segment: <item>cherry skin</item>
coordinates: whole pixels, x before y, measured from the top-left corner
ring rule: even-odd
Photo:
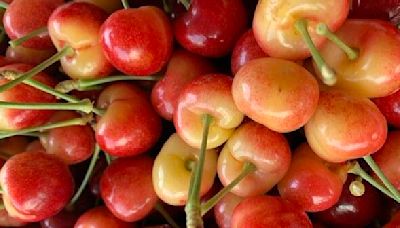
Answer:
[[[274,58],[259,58],[251,61],[241,68],[235,76],[232,87],[232,92],[235,103],[239,110],[255,121],[275,131],[283,133],[293,131],[303,126],[311,117],[317,107],[319,92],[318,84],[315,78],[306,69],[291,61]]]
[[[374,103],[366,98],[349,96],[339,91],[330,90],[321,92],[317,109],[313,116],[305,126],[305,132],[307,140],[310,146],[316,154],[325,160],[331,162],[343,162],[352,159],[360,158],[372,154],[382,147],[386,139],[387,133],[387,124],[384,117]]]
[[[167,66],[167,70],[162,79],[155,84],[152,90],[151,101],[157,112],[164,118],[171,121],[177,105],[177,100],[180,92],[186,84],[190,82],[194,78],[201,75],[214,72],[214,68],[208,60],[204,58],[191,53],[185,50],[181,50],[177,49],[173,54]]]
[[[231,59],[231,70],[234,75],[238,72],[240,68],[248,62],[254,59],[265,57],[267,57],[267,55],[260,47],[254,37],[254,34],[252,28],[244,33],[236,43],[232,52]]]
[[[220,0],[192,0],[188,11],[177,18],[174,22],[174,33],[177,40],[185,49],[197,54],[209,57],[220,57],[226,55],[232,50],[235,43],[246,28],[247,20],[247,16],[245,8],[241,0],[232,0],[228,1]]]
[[[15,155],[6,162],[0,172],[0,183],[3,193],[4,206],[10,215],[18,218],[23,221],[29,222],[33,222],[42,220],[56,214],[64,208],[72,196],[74,187],[74,182],[71,174],[66,164],[54,156],[46,154],[42,152],[31,151]]]
[[[17,63],[24,63],[32,65],[37,65],[49,58],[54,54],[56,53],[56,49],[55,48],[47,49],[37,49],[27,48],[23,46],[19,46],[13,47],[9,46],[7,49],[6,53],[6,57],[11,61]]]
[[[385,228],[395,228],[399,227],[400,223],[400,211],[398,211],[384,227]]]
[[[28,110],[6,109],[1,109],[0,114],[0,128],[3,129],[13,130],[36,126],[43,124],[49,120],[54,111],[50,110]],[[40,91],[30,86],[24,84],[20,84],[12,88],[1,93],[0,94],[0,100],[10,102],[26,102],[35,103],[39,102],[46,103],[56,103],[56,97]],[[25,64],[12,64],[0,68],[0,72],[11,71],[18,73],[22,73],[30,70],[32,66]],[[48,75],[42,72],[32,78],[49,86],[54,86],[54,80]],[[8,80],[3,78],[0,80],[0,84],[4,84],[8,82]]]
[[[8,158],[13,156],[14,155],[25,151],[27,146],[31,143],[29,137],[23,136],[12,136],[14,137],[5,138],[0,140],[0,149],[1,147],[0,153],[0,157],[4,159],[8,159]]]
[[[46,26],[49,18],[52,12],[58,7],[63,4],[64,4],[64,0],[14,0],[8,7],[4,15],[3,20],[4,27],[6,31],[8,36],[12,39],[16,39],[21,37],[35,30]],[[25,47],[40,49],[47,49],[54,48],[49,36],[47,33],[43,33],[43,35],[36,36],[27,41],[21,44]]]
[[[78,220],[74,226],[74,228],[89,228],[93,227],[94,228],[98,227],[117,228],[132,228],[135,226],[132,224],[130,224],[119,219],[114,216],[107,208],[103,206],[99,206],[91,209],[86,212],[80,216]]]
[[[107,17],[107,13],[103,10],[95,5],[84,2],[70,2],[57,8],[51,15],[49,19],[48,26],[49,33],[52,40],[58,51],[69,45],[74,50],[73,54],[61,58],[61,63],[63,71],[70,77],[74,79],[80,79],[97,78],[106,76],[112,72],[113,68],[104,55],[99,41],[100,35],[99,33],[101,26]]]
[[[87,159],[92,155],[95,146],[95,142],[94,133],[90,125],[81,125],[77,126],[71,126],[52,129],[44,133],[39,137],[47,153],[56,155],[67,164],[73,164],[81,162]],[[74,112],[56,112],[53,116],[48,122],[58,122],[80,117],[80,115]]]
[[[223,197],[215,206],[214,208],[214,212],[215,218],[217,223],[220,228],[230,228],[231,226],[231,221],[234,209],[243,199],[243,198],[236,195],[232,193],[229,193]]]
[[[28,223],[23,222],[16,218],[10,216],[5,208],[1,209],[0,210],[0,227],[22,227],[26,225]]]
[[[400,159],[400,147],[399,143],[400,137],[400,131],[393,131],[388,133],[387,140],[383,146],[380,150],[373,154],[373,157],[375,161],[389,180],[396,188],[400,190],[400,169],[399,165]]]
[[[155,145],[161,134],[161,122],[160,118],[156,113],[151,105],[148,97],[141,89],[133,84],[125,83],[116,83],[105,88],[98,98],[98,107],[107,109],[106,113],[98,120],[96,127],[95,134],[96,140],[102,150],[114,156],[132,156],[146,152]]]
[[[255,196],[246,198],[238,204],[234,210],[231,222],[232,224],[232,228],[252,227],[252,228],[275,227],[298,227],[311,228],[312,226],[311,222],[308,217],[307,214],[291,202],[278,197],[262,195],[260,196]]]
[[[317,1],[313,0],[302,1],[294,0],[286,0],[277,2],[266,0],[260,0],[255,10],[253,22],[253,29],[255,38],[262,49],[271,57],[282,58],[292,60],[299,60],[304,59],[310,56],[309,50],[302,38],[295,28],[295,22],[300,19],[307,19],[309,32],[312,39],[317,48],[321,46],[326,39],[322,36],[317,35],[315,32],[316,25],[321,22],[326,23],[332,31],[336,31],[343,23],[348,15],[349,7],[349,0],[321,0]]]
[[[345,92],[356,96],[369,97],[382,97],[393,93],[400,88],[400,69],[397,67],[400,62],[400,33],[396,27],[388,22],[379,20],[355,19],[348,19],[340,29],[336,31],[336,35],[348,45],[357,50],[359,54],[358,58],[354,60],[350,60],[346,54],[335,44],[328,42],[321,46],[320,53],[327,63],[336,73],[337,81],[334,87]]]
[[[326,162],[317,156],[307,144],[302,144],[296,149],[289,169],[282,180],[278,184],[278,189],[281,197],[299,205],[304,210],[310,212],[322,211],[331,207],[338,201],[341,194],[343,185],[346,179],[346,174],[347,172],[345,164],[334,164]]]
[[[127,222],[133,222],[144,218],[154,207],[158,200],[157,196],[154,190],[152,182],[152,174],[153,160],[145,155],[125,158],[120,158],[112,162],[103,173],[100,182],[100,192],[106,206],[117,218]]]
[[[55,215],[51,217],[45,219],[40,222],[41,227],[44,228],[69,228],[73,227],[77,220],[79,216],[76,211],[70,211],[62,210],[62,211]]]
[[[138,7],[140,8],[118,10],[108,17],[102,26],[100,34],[101,44],[104,52],[107,58],[117,69],[126,74],[131,75],[148,75],[153,74],[161,70],[168,61],[171,55],[173,46],[173,35],[171,25],[168,18],[163,11],[156,7],[150,6]]]
[[[339,200],[335,205],[328,209],[314,214],[317,220],[336,227],[364,227],[369,224],[380,214],[384,204],[383,203],[380,192],[369,184],[364,181],[362,182],[365,188],[365,193],[361,196],[353,196],[349,190],[349,186],[355,179],[353,175],[350,175],[343,187],[343,190]]]
[[[394,93],[387,96],[373,99],[373,103],[374,102],[385,117],[388,123],[396,127],[396,128],[400,128],[400,90],[398,90],[398,91]]]
[[[291,158],[290,149],[287,141],[282,134],[273,131],[253,121],[249,121],[242,124],[233,134],[226,143],[221,152],[218,159],[218,176],[222,184],[225,186],[231,183],[242,171],[245,162],[250,162],[256,166],[256,170],[249,174],[234,187],[231,192],[239,196],[245,197],[249,196],[260,195],[268,191],[281,180],[289,168]]]
[[[196,148],[200,148],[203,128],[202,123],[202,115],[207,114],[212,116],[213,120],[210,126],[209,131],[207,145],[207,149],[214,148],[221,145],[227,140],[234,130],[243,120],[243,114],[237,108],[234,103],[231,92],[232,82],[232,78],[223,74],[207,74],[198,77],[193,80],[184,87],[179,96],[176,110],[173,117],[174,125],[179,136],[189,145]]]

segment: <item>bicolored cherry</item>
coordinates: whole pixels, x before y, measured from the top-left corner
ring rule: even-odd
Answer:
[[[176,110],[174,114],[174,124],[178,134],[186,143],[195,148],[200,148],[203,127],[202,126],[201,116],[205,114],[210,114],[213,118],[207,139],[207,148],[214,148],[223,144],[230,136],[233,132],[234,128],[238,126],[243,120],[243,114],[237,108],[234,103],[231,92],[232,82],[232,78],[226,75],[218,74],[208,74],[197,77],[184,87],[179,96]]]
[[[152,173],[153,185],[156,193],[161,200],[170,205],[184,205],[187,201],[190,182],[195,164],[198,159],[199,150],[188,145],[176,134],[172,134],[165,143],[155,160]],[[215,149],[206,150],[205,160],[201,183],[200,196],[202,196],[208,192],[213,185],[216,174],[217,164],[217,153]]]

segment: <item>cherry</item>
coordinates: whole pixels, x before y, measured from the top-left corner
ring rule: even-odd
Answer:
[[[130,156],[140,154],[146,152],[154,146],[161,134],[161,123],[160,118],[156,113],[152,107],[147,96],[143,91],[133,84],[125,83],[116,83],[110,85],[103,90],[98,99],[98,107],[107,109],[106,113],[100,117],[97,123],[95,131],[96,141],[104,151],[113,156]]]
[[[342,191],[342,188],[347,176],[347,167],[343,164],[334,164],[326,162],[317,156],[307,144],[302,144],[295,150],[292,162],[288,171],[283,178],[278,184],[278,189],[281,197],[291,201],[297,204],[304,210],[310,212],[322,211],[331,207],[338,201]]]
[[[230,228],[231,226],[231,221],[234,209],[243,199],[242,197],[237,196],[233,193],[229,193],[221,199],[215,206],[214,208],[214,212],[215,218],[217,223],[220,228]]]
[[[241,0],[231,0],[227,1],[221,0],[192,0],[189,8],[187,12],[178,16],[174,22],[174,33],[177,40],[184,48],[194,53],[209,57],[220,57],[228,54],[232,49],[239,36],[244,32],[247,22],[247,17],[245,8]]]
[[[146,6],[133,9],[128,9],[118,10],[109,16],[102,26],[100,33],[101,44],[104,52],[107,58],[117,69],[126,74],[135,75],[148,75],[153,74],[161,70],[166,64],[169,59],[172,52],[173,35],[171,26],[169,20],[163,11],[156,7],[150,6]]]
[[[399,227],[400,223],[400,211],[398,211],[384,227],[385,228],[395,228]]]
[[[274,58],[261,58],[249,62],[238,71],[233,81],[232,90],[233,98],[238,109],[252,119],[275,131],[283,133],[293,131],[303,126],[311,117],[317,107],[319,92],[317,81],[306,69],[291,61]]]
[[[254,228],[271,227],[313,227],[306,213],[291,202],[275,196],[260,195],[262,196],[255,196],[246,198],[238,204],[234,210],[231,222],[233,228],[250,227]]]
[[[80,216],[78,220],[74,226],[74,228],[82,228],[97,227],[118,228],[135,228],[134,224],[130,224],[119,219],[114,216],[107,208],[103,206],[99,206],[91,209],[86,212]]]
[[[360,158],[372,154],[382,147],[386,139],[387,133],[387,125],[384,117],[376,106],[368,98],[355,97],[344,94],[343,92],[330,90],[332,91],[321,91],[317,109],[310,120],[304,127],[307,140],[310,146],[316,154],[325,160],[331,162],[343,162],[352,159]]]
[[[238,72],[240,68],[248,62],[254,59],[265,57],[267,57],[267,55],[259,46],[257,42],[254,37],[254,34],[252,29],[251,29],[242,34],[242,35],[238,41],[236,43],[232,52],[231,61],[231,70],[234,75]]]
[[[396,128],[400,128],[400,90],[398,90],[398,91],[394,93],[387,96],[373,99],[373,103],[374,102],[385,117],[388,123],[396,127]]]
[[[171,121],[177,105],[177,101],[179,94],[185,85],[189,83],[193,79],[198,76],[205,74],[212,73],[214,68],[208,60],[204,58],[191,53],[187,51],[178,49],[173,54],[167,66],[166,72],[163,78],[155,84],[152,90],[151,100],[153,105],[159,114],[164,118]]]
[[[1,147],[0,153],[0,157],[3,159],[7,159],[12,156],[19,153],[24,152],[30,141],[29,137],[23,136],[14,136],[12,137],[11,137],[0,140],[0,149]]]
[[[54,48],[48,49],[39,49],[27,48],[23,46],[19,46],[13,47],[9,46],[7,49],[6,53],[6,57],[11,61],[15,63],[23,63],[32,65],[36,65],[51,57],[52,55],[56,53],[56,51]]]
[[[73,195],[74,182],[72,176],[66,165],[62,161],[55,157],[41,152],[32,151],[18,154],[7,160],[0,172],[0,183],[3,193],[4,206],[10,215],[26,222],[33,222],[42,220],[56,214],[63,209]]]
[[[380,213],[383,208],[383,203],[380,192],[366,182],[362,182],[365,188],[364,192],[362,196],[353,196],[349,189],[349,185],[355,180],[355,176],[350,175],[343,187],[343,190],[338,202],[330,208],[324,211],[319,212],[314,214],[317,219],[318,220],[330,225],[337,227],[364,227],[372,222]]]
[[[16,39],[21,37],[35,30],[46,26],[48,21],[51,14],[56,8],[64,3],[64,0],[14,0],[7,8],[3,18],[4,27],[6,31],[8,36],[12,39]],[[24,47],[40,49],[49,49],[54,47],[47,33],[43,33],[39,35],[30,39],[22,44]]]
[[[8,214],[7,210],[3,208],[4,209],[0,209],[0,227],[19,227],[27,225],[25,224],[27,223],[23,222],[16,218],[12,217]]]
[[[69,228],[73,227],[77,220],[79,216],[76,212],[66,211],[67,210],[62,210],[61,212],[51,217],[45,219],[40,222],[42,228]]]
[[[153,187],[151,174],[153,165],[153,160],[145,155],[139,156],[124,158],[120,158],[112,162],[110,166],[107,167],[102,176],[100,182],[100,192],[106,206],[117,218],[127,222],[133,222],[144,218],[154,207],[158,199]]]

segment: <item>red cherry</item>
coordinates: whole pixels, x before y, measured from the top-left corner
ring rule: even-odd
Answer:
[[[216,204],[214,208],[214,212],[215,218],[217,223],[220,228],[230,228],[231,226],[231,221],[234,209],[243,199],[242,197],[237,196],[233,193],[229,193],[224,197]]]
[[[391,219],[384,227],[385,228],[398,228],[400,225],[400,211],[398,211]]]
[[[116,228],[132,228],[136,227],[132,224],[130,224],[119,219],[114,216],[106,207],[102,206],[98,207],[95,207],[81,215],[75,225],[74,228],[95,228],[99,227]]]
[[[22,221],[33,222],[42,220],[56,214],[64,208],[72,196],[74,187],[74,182],[71,174],[66,165],[60,160],[54,156],[39,152],[34,151],[30,152],[25,152],[14,156],[7,161],[0,172],[0,184],[3,191],[3,198],[5,207],[10,215],[21,219]]]
[[[137,221],[145,217],[154,207],[158,200],[157,196],[154,190],[152,182],[152,172],[153,160],[146,156],[135,156],[137,157],[121,158],[113,161],[111,165],[106,168],[100,181],[100,190],[102,198],[108,208],[115,216],[124,221],[129,222]]]
[[[385,116],[388,123],[398,128],[400,128],[400,90],[398,90],[398,91],[390,95],[384,97],[378,98],[373,99],[373,101],[377,106],[384,116]]]
[[[119,70],[126,74],[137,75],[149,75],[160,71],[169,59],[172,52],[173,37],[172,30],[169,20],[163,11],[156,7],[150,6],[146,6],[134,9],[125,9],[114,12],[103,24],[100,32],[101,36],[101,43],[105,54],[108,60]]]
[[[311,228],[312,226],[311,222],[305,212],[291,202],[278,197],[264,195],[245,198],[234,210],[232,220],[232,228],[245,228],[250,227],[254,228],[277,227],[294,227]]]
[[[232,49],[236,41],[246,28],[247,20],[246,10],[241,0],[231,0],[227,1],[223,0],[192,0],[189,10],[185,13],[179,16],[174,22],[174,31],[177,41],[186,49],[194,53],[210,57],[220,57],[229,53]]]

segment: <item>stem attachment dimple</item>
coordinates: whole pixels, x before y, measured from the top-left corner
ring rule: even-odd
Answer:
[[[308,31],[308,23],[306,19],[300,19],[295,22],[295,27],[302,37],[304,41],[308,47],[313,58],[321,74],[321,79],[324,83],[325,84],[331,86],[335,85],[337,79],[336,78],[336,74],[333,69],[330,68],[322,57],[312,40],[310,35]]]
[[[242,180],[248,175],[253,172],[256,171],[256,166],[250,162],[245,162],[242,171],[230,184],[226,186],[210,199],[208,201],[201,205],[201,212],[202,216],[204,215],[211,209],[228,193]]]
[[[337,36],[331,31],[327,25],[323,23],[319,23],[316,28],[316,33],[319,35],[324,36],[329,39],[329,40],[335,44],[342,50],[343,50],[350,60],[354,60],[358,58],[359,54],[358,50],[356,50],[350,47],[345,43]]]
[[[48,31],[47,27],[42,27],[37,29],[36,29],[32,31],[24,36],[21,37],[17,39],[11,40],[9,41],[9,45],[14,48],[14,47],[18,46],[32,38],[37,36],[43,33],[49,32]]]
[[[209,131],[210,123],[211,125],[212,117],[208,114],[204,114],[202,119],[203,125],[203,129],[201,145],[198,160],[192,173],[190,183],[188,197],[188,201],[185,207],[186,217],[186,224],[188,228],[203,228],[203,223],[201,213],[200,190],[203,170],[204,166],[208,135]]]

